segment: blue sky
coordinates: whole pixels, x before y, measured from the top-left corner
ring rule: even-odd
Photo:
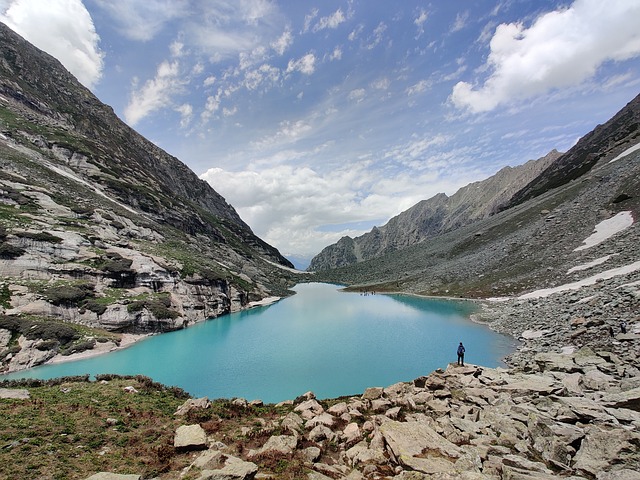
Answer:
[[[608,119],[640,92],[640,0],[576,0],[572,1],[466,0],[431,1],[341,0],[0,0],[0,20],[60,61],[128,124],[189,166],[228,200],[258,235],[288,256],[310,257],[345,235],[358,236],[420,201],[441,192],[451,194],[468,183],[486,178],[507,165],[518,165],[557,149],[565,152],[577,139]]]

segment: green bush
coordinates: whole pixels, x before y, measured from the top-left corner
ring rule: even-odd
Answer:
[[[94,339],[87,340],[71,344],[61,351],[62,355],[70,355],[76,353],[80,353],[84,351],[90,350],[94,348],[96,343]]]
[[[35,346],[36,349],[42,351],[53,350],[57,349],[59,345],[59,341],[52,339],[48,339],[50,340],[45,340],[41,342]]]
[[[11,260],[19,257],[25,253],[25,250],[5,242],[0,243],[0,259],[9,259]]]
[[[64,324],[44,322],[42,323],[33,323],[31,327],[29,327],[27,331],[22,331],[26,338],[30,340],[40,339],[45,340],[55,340],[59,341],[61,345],[65,345],[80,338],[80,334],[72,327]]]
[[[103,314],[107,309],[107,305],[101,303],[92,297],[91,299],[86,300],[83,305],[83,307],[95,313],[99,316]]]
[[[22,238],[33,239],[31,240],[53,243],[57,244],[62,243],[63,239],[47,232],[36,232],[38,233],[30,232],[21,232],[15,234]]]
[[[89,283],[77,283],[79,284],[59,285],[49,287],[44,290],[43,294],[47,299],[50,302],[55,305],[68,307],[81,306],[82,302],[93,296],[93,285]]]

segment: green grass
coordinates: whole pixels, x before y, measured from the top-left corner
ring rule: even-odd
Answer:
[[[143,376],[129,377],[102,374],[94,382],[82,377],[48,380],[26,380],[0,383],[0,387],[25,388],[31,393],[28,400],[0,399],[0,478],[35,478],[59,480],[84,479],[100,470],[123,474],[139,474],[146,478],[194,480],[201,475],[194,469],[185,476],[178,476],[182,469],[192,463],[195,455],[176,451],[173,447],[173,437],[179,425],[200,424],[211,437],[224,442],[232,455],[240,457],[250,449],[260,448],[271,435],[283,433],[264,426],[292,411],[293,406],[277,407],[270,405],[241,407],[226,399],[213,400],[210,409],[194,409],[184,417],[175,417],[174,412],[189,396],[179,388],[163,386]],[[276,456],[266,456],[255,460],[260,472],[269,474],[278,479],[306,478],[307,471],[301,458],[284,458]],[[139,393],[125,393],[126,386],[133,386]],[[243,426],[252,428],[248,434],[242,435]]]
[[[171,468],[183,466],[184,458],[175,466],[173,457],[165,452],[171,451],[174,432],[181,421],[173,417],[174,410],[186,400],[183,392],[154,384],[146,379],[139,377],[134,379],[114,378],[105,383],[94,382],[64,381],[57,385],[29,387],[31,400],[0,400],[0,478],[20,478],[81,479],[103,470],[126,474],[139,473],[149,478]],[[123,388],[132,385],[138,394],[127,394]],[[116,419],[115,425],[108,423],[106,419]]]

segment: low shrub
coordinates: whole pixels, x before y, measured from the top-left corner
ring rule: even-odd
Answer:
[[[80,353],[84,351],[90,350],[94,348],[96,343],[95,339],[90,339],[80,342],[74,343],[68,346],[61,351],[61,354],[67,356],[76,353]]]
[[[15,235],[24,238],[39,241],[53,243],[57,244],[62,243],[63,239],[47,232],[20,232]]]
[[[93,296],[93,285],[89,283],[76,283],[78,284],[62,285],[57,285],[46,288],[43,292],[48,301],[55,305],[68,307],[81,306],[83,301]]]
[[[0,259],[7,259],[12,260],[21,256],[25,253],[25,250],[19,247],[10,244],[5,242],[0,243]]]

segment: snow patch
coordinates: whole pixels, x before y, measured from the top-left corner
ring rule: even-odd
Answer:
[[[542,298],[557,293],[569,290],[577,290],[582,287],[592,285],[601,280],[604,280],[612,278],[616,276],[628,274],[640,270],[640,260],[629,265],[605,271],[579,281],[552,288],[538,290],[519,296],[518,299],[529,299]]]
[[[640,150],[640,143],[636,144],[636,145],[629,148],[610,161],[609,163],[612,163],[638,150]]]
[[[567,275],[577,271],[587,270],[588,269],[606,262],[608,260],[614,255],[618,254],[607,255],[607,256],[596,259],[591,262],[581,265],[576,266],[571,268],[567,271]]]
[[[611,218],[603,221],[596,225],[593,234],[583,241],[584,245],[578,247],[573,251],[581,251],[599,244],[616,234],[619,233],[632,225],[634,221],[631,211],[623,211]]]

